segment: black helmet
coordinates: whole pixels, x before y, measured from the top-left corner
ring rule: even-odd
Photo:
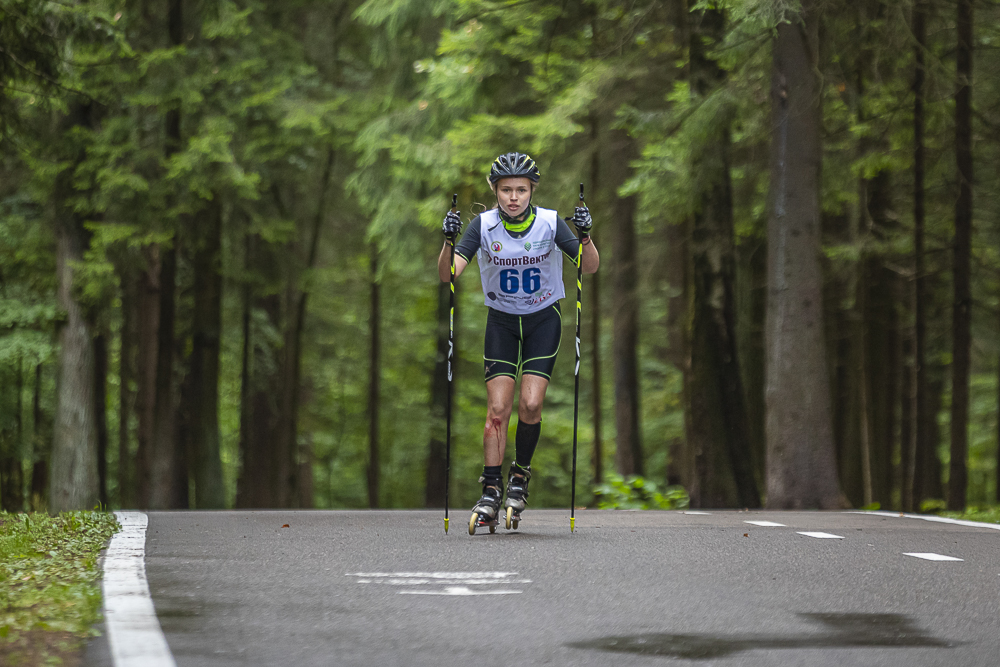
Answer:
[[[489,183],[494,184],[502,178],[522,177],[527,178],[536,184],[539,182],[540,174],[535,162],[530,156],[517,152],[509,152],[496,158],[492,165],[489,177]]]

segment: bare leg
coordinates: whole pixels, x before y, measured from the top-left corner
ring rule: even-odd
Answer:
[[[497,466],[502,465],[506,444],[510,418],[512,412],[515,383],[515,379],[507,376],[498,376],[486,382],[487,394],[487,419],[484,430],[483,442],[485,465],[490,466]],[[522,378],[522,392],[524,382]]]
[[[547,388],[549,384],[549,380],[541,376],[524,374],[521,379],[518,413],[518,419],[527,424],[535,424],[541,422],[542,409]]]

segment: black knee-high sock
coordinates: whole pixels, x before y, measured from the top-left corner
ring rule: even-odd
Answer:
[[[541,427],[541,423],[531,424],[526,423],[519,420],[516,429],[515,439],[516,459],[516,463],[523,468],[529,467],[540,436]]]

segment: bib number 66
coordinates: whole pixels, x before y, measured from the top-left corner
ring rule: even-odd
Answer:
[[[500,272],[500,290],[506,294],[513,294],[521,290],[528,294],[531,294],[539,290],[541,285],[540,273],[540,269],[536,268],[529,268],[520,272],[515,269],[505,269]]]

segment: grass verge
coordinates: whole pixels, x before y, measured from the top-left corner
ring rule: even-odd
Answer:
[[[981,507],[971,506],[963,512],[943,511],[939,512],[939,515],[950,518],[988,523],[1000,523],[1000,506],[995,506]]]
[[[69,512],[53,517],[46,514],[11,514],[4,512],[0,514],[0,664],[12,667],[32,665],[77,665],[85,642],[93,633],[92,625],[98,620],[101,602],[98,563],[99,553],[119,527],[113,514],[101,512]]]

